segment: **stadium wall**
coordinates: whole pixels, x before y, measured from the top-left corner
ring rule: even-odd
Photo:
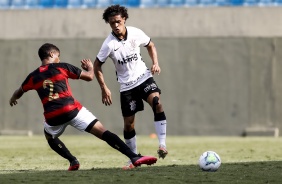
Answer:
[[[282,47],[282,12],[280,7],[229,7],[215,8],[206,8],[130,9],[127,24],[141,28],[150,36],[157,46],[162,73],[154,77],[162,91],[162,100],[168,121],[168,135],[229,135],[235,136],[242,135],[246,127],[277,127],[282,130],[282,86],[280,80],[282,73],[282,55],[280,51]],[[33,71],[40,63],[37,54],[38,47],[47,41],[58,45],[61,50],[61,60],[80,67],[80,60],[84,58],[94,59],[104,39],[110,32],[109,25],[105,24],[102,19],[103,9],[50,9],[48,10],[14,10],[0,11],[0,50],[2,67],[0,67],[1,104],[0,111],[0,130],[31,130],[36,134],[43,134],[43,112],[39,99],[35,91],[25,94],[20,100],[17,106],[10,108],[8,102],[11,95],[19,86],[29,72]],[[74,96],[79,100],[101,120],[107,128],[117,133],[122,133],[122,119],[120,111],[118,86],[116,79],[113,65],[109,59],[103,68],[108,85],[112,91],[114,104],[108,108],[101,104],[101,93],[96,80],[91,82],[71,81]],[[137,114],[137,133],[142,134],[154,133],[153,116],[149,106],[145,105],[145,111]],[[144,48],[141,53],[149,67],[150,62]],[[67,133],[81,134],[76,130],[68,128]]]

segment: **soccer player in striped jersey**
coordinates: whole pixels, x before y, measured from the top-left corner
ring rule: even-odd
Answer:
[[[108,143],[112,147],[128,157],[133,162],[135,166],[139,166],[143,164],[151,165],[157,161],[156,157],[138,155],[131,151],[129,147],[115,134],[105,129],[101,122],[79,102],[73,97],[71,89],[69,85],[68,79],[79,79],[87,81],[93,80],[94,74],[93,64],[90,59],[85,59],[81,61],[81,65],[84,70],[70,64],[60,62],[60,51],[58,47],[49,43],[45,43],[38,49],[38,54],[42,63],[40,67],[36,69],[28,75],[22,84],[13,94],[9,102],[11,106],[16,105],[19,98],[21,98],[24,93],[30,90],[36,90],[43,105],[45,121],[44,124],[44,133],[50,147],[61,156],[69,161],[70,163],[68,170],[78,170],[80,165],[76,157],[71,154],[59,137],[64,132],[65,128],[69,125],[81,131],[84,131],[92,134]]]
[[[166,147],[166,129],[167,123],[166,118],[160,98],[160,94],[161,92],[153,78],[153,74],[162,72],[161,71],[158,60],[157,53],[154,43],[151,40],[143,31],[135,27],[125,26],[125,23],[128,17],[127,8],[119,5],[113,5],[108,7],[104,11],[103,18],[107,24],[108,22],[112,30],[112,31],[104,41],[94,63],[94,72],[102,91],[102,103],[106,105],[111,105],[112,103],[111,93],[104,80],[102,66],[106,61],[108,57],[113,61],[116,71],[117,79],[120,84],[120,96],[121,108],[124,121],[124,137],[126,144],[130,147],[133,152],[137,153],[136,135],[135,128],[135,115],[138,111],[142,111],[144,108],[143,100],[147,102],[151,107],[153,111],[155,128],[159,142],[159,147],[157,151],[159,158],[164,158],[168,153]],[[142,59],[140,52],[140,46],[147,48],[150,57],[152,61],[151,69],[147,68],[145,63]],[[130,169],[135,167],[129,160],[129,162],[124,169]]]

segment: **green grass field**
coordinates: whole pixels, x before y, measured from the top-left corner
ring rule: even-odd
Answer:
[[[169,154],[165,159],[159,159],[156,164],[149,166],[144,166],[128,171],[123,171],[121,168],[127,160],[125,156],[110,147],[104,142],[96,138],[89,135],[83,136],[61,136],[61,138],[73,154],[79,159],[81,166],[79,171],[72,172],[66,171],[68,167],[69,163],[50,149],[43,135],[30,137],[18,136],[0,136],[0,184],[27,183],[58,183],[62,184],[71,183],[87,184],[92,183],[102,184],[117,183],[152,184],[157,183],[166,184],[171,183],[175,184],[198,183],[206,184],[211,183],[219,184],[248,183],[253,184],[278,183],[282,183],[282,138],[262,137],[175,137],[171,136],[167,138],[167,143]],[[202,153],[208,150],[212,150],[216,152],[220,155],[222,162],[221,166],[217,172],[204,172],[200,170],[197,164],[199,158]],[[157,156],[156,152],[158,143],[157,139],[152,139],[147,136],[138,136],[138,148],[142,155],[148,155]]]

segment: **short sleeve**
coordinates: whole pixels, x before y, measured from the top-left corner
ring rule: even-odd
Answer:
[[[139,39],[140,43],[140,46],[147,46],[150,42],[151,38],[141,30],[139,28],[137,32],[138,32],[138,37],[140,40]]]
[[[22,84],[21,87],[23,91],[23,92],[27,92],[27,91],[35,89],[34,88],[34,86],[32,78],[33,78],[32,75],[32,73],[28,75]]]
[[[82,71],[81,69],[71,64],[67,63],[65,63],[65,66],[67,70],[67,74],[69,78],[74,79],[79,79]]]
[[[105,62],[109,56],[111,51],[111,50],[107,43],[106,44],[106,40],[102,45],[102,46],[98,54],[97,55],[98,60],[101,62]]]

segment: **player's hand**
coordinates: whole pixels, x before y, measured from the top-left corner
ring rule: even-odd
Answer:
[[[158,64],[153,64],[151,68],[151,73],[154,75],[156,73],[159,75],[161,71],[161,70]]]
[[[112,104],[111,92],[107,87],[103,89],[102,92],[102,102],[104,105],[109,106]]]
[[[17,99],[11,98],[9,101],[10,106],[18,105],[17,104]]]
[[[93,69],[93,64],[91,60],[89,59],[85,59],[81,60],[81,66],[84,70],[88,71],[92,69]]]

